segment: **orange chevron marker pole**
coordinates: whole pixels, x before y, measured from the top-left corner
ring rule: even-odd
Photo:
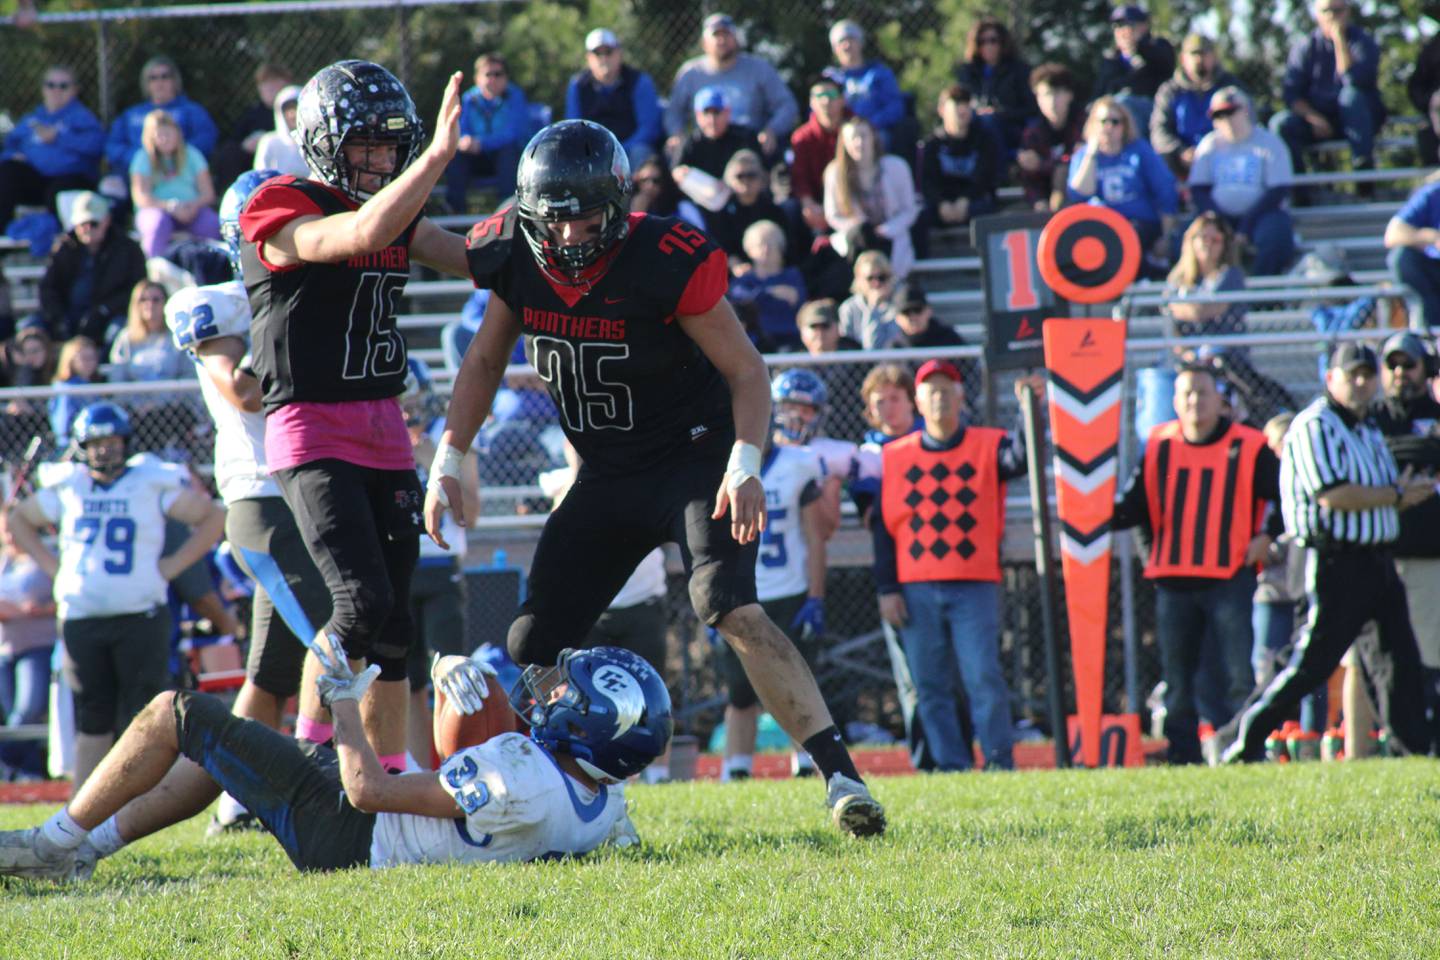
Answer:
[[[1049,376],[1048,392],[1062,561],[1083,764],[1099,766],[1111,555],[1111,523],[1116,492],[1126,329],[1123,320],[1059,318],[1045,321],[1042,332],[1045,362]],[[1108,208],[1087,205],[1068,208],[1055,215],[1041,234],[1037,259],[1042,277],[1058,295],[1072,302],[1094,303],[1113,299],[1133,281],[1141,261],[1138,237],[1128,221]]]

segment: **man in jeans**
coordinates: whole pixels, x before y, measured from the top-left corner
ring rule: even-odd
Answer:
[[[1260,432],[1222,416],[1223,403],[1214,369],[1198,365],[1184,367],[1175,380],[1174,409],[1179,419],[1154,427],[1130,482],[1115,507],[1113,529],[1140,527],[1149,544],[1144,576],[1155,581],[1157,636],[1167,690],[1165,731],[1170,764],[1202,763],[1196,704],[1196,680],[1207,635],[1220,640],[1219,654],[1229,678],[1228,714],[1208,718],[1217,728],[1228,722],[1255,684],[1250,661],[1253,643],[1252,602],[1255,589],[1255,566],[1266,556],[1271,540],[1262,527],[1266,504],[1279,502],[1279,462]]]
[[[966,423],[963,379],[958,367],[944,359],[923,363],[916,376],[916,399],[925,427],[882,448],[882,481],[873,522],[875,572],[882,620],[899,630],[918,698],[918,709],[938,770],[963,770],[971,767],[971,746],[962,738],[956,714],[957,689],[953,679],[957,662],[964,692],[969,698],[987,769],[1013,769],[1013,736],[1007,683],[999,660],[1000,548],[1004,533],[1005,484],[1027,472],[1023,436]],[[1021,380],[1029,383],[1037,388],[1038,376]]]

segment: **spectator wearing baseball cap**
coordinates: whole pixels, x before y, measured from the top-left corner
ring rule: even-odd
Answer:
[[[676,159],[674,174],[683,191],[687,189],[686,173],[693,168],[717,179],[723,177],[727,165],[736,154],[746,150],[754,152],[758,158],[762,151],[756,132],[748,126],[734,123],[730,97],[721,86],[711,85],[699,89],[692,97],[696,128],[684,138]],[[699,203],[712,209],[699,197],[691,196]]]
[[[1440,437],[1435,428],[1440,421],[1440,405],[1432,394],[1437,365],[1433,338],[1408,330],[1394,333],[1380,348],[1382,395],[1373,409],[1373,418],[1401,470],[1410,469],[1419,474],[1433,474],[1440,466]],[[1440,741],[1440,498],[1430,498],[1400,513],[1400,534],[1394,546],[1397,573],[1405,586],[1406,598],[1424,676],[1424,687],[1432,747]]]
[[[615,32],[605,28],[596,28],[585,37],[586,67],[571,76],[566,95],[566,119],[589,119],[609,129],[624,145],[633,171],[657,150],[663,134],[662,111],[655,84],[650,75],[625,63],[622,46]]]
[[[895,320],[901,334],[890,345],[899,348],[932,348],[964,345],[965,340],[955,329],[947,324],[935,321],[933,309],[929,302],[927,292],[918,281],[911,280],[900,285],[895,294],[894,301],[896,312]]]
[[[843,91],[846,104],[851,112],[868,120],[875,128],[883,144],[887,147],[891,144],[891,131],[905,118],[905,104],[898,82],[892,70],[879,59],[865,57],[865,32],[855,20],[843,19],[833,24],[829,32],[829,41],[836,63],[824,69],[824,75],[835,81]],[[896,143],[896,149],[903,149],[905,145]]]
[[[1409,292],[1412,303],[1418,306],[1418,317],[1412,317],[1412,327],[1422,330],[1433,330],[1440,326],[1440,176],[1431,175],[1406,201],[1388,222],[1384,235],[1384,244],[1389,250],[1387,261],[1392,277]]]
[[[1347,342],[1334,349],[1325,378],[1325,393],[1297,415],[1283,445],[1279,491],[1286,529],[1306,547],[1307,586],[1311,607],[1288,665],[1241,715],[1223,759],[1228,762],[1262,760],[1265,738],[1305,695],[1324,684],[1367,622],[1376,622],[1380,647],[1390,660],[1388,687],[1377,700],[1388,705],[1389,716],[1382,718],[1406,752],[1424,754],[1430,746],[1430,729],[1426,719],[1421,663],[1409,614],[1405,588],[1396,571],[1392,550],[1400,532],[1400,514],[1434,497],[1434,480],[1400,468],[1371,416],[1380,363],[1373,349],[1359,342]]]
[[[139,245],[121,230],[113,229],[110,202],[98,193],[84,191],[73,201],[69,213],[73,227],[62,237],[49,259],[39,287],[40,315],[52,337],[63,341],[77,335],[86,336],[101,346],[108,343],[107,332],[113,322],[123,322],[129,309],[130,295],[137,282],[146,276],[145,257]]]
[[[796,322],[801,343],[808,354],[817,355],[840,351],[859,350],[862,346],[852,338],[840,335],[837,303],[833,299],[824,298],[809,301],[802,305],[797,313]]]
[[[915,400],[925,423],[923,430],[890,442],[881,448],[882,479],[871,524],[874,541],[874,569],[882,621],[898,631],[917,699],[917,712],[938,771],[966,770],[973,765],[970,745],[961,733],[956,710],[961,697],[967,696],[987,769],[1013,769],[1010,694],[999,659],[1001,544],[1003,539],[1005,484],[1026,474],[1026,451],[1022,434],[968,423],[962,372],[949,359],[924,362],[916,376]],[[1023,381],[1039,389],[1038,376]]]
[[[1175,71],[1177,58],[1174,48],[1167,39],[1150,34],[1149,14],[1141,7],[1133,4],[1114,7],[1109,18],[1115,45],[1103,56],[1094,91],[1096,96],[1113,95],[1134,115],[1140,137],[1147,136],[1155,97],[1160,87]]]
[[[1220,88],[1237,85],[1238,81],[1220,66],[1214,41],[1202,34],[1192,32],[1182,41],[1178,65],[1173,76],[1164,83],[1156,93],[1149,128],[1149,139],[1156,152],[1168,163],[1177,178],[1184,179],[1188,174],[1196,148],[1201,139],[1213,129],[1209,113],[1212,95]]]
[[[734,21],[727,14],[715,13],[706,18],[702,27],[701,45],[704,53],[683,63],[676,73],[664,117],[667,150],[676,154],[682,145],[695,95],[703,86],[723,87],[735,123],[755,130],[768,163],[777,158],[786,138],[799,122],[799,109],[796,100],[772,63],[760,57],[741,52]]]
[[[1240,243],[1254,248],[1253,275],[1276,275],[1288,269],[1295,254],[1293,222],[1287,207],[1293,179],[1290,151],[1277,135],[1254,122],[1249,98],[1236,86],[1218,88],[1210,100],[1209,113],[1215,128],[1196,147],[1189,179],[1192,200],[1198,212],[1215,211],[1233,228]]]

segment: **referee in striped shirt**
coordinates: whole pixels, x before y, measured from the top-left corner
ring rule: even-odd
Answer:
[[[1309,614],[1288,664],[1242,715],[1236,739],[1224,753],[1225,762],[1263,760],[1265,739],[1306,694],[1325,683],[1367,621],[1377,622],[1381,647],[1393,661],[1389,724],[1393,734],[1409,751],[1423,753],[1428,745],[1420,661],[1408,614],[1404,586],[1397,575],[1390,547],[1399,535],[1399,513],[1435,494],[1434,479],[1399,472],[1381,433],[1367,418],[1378,386],[1378,361],[1373,349],[1358,343],[1345,343],[1333,352],[1325,380],[1326,392],[1296,417],[1284,443],[1281,461],[1281,503],[1286,528],[1306,546],[1305,574]]]

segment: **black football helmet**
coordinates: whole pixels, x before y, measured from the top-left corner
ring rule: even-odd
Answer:
[[[381,177],[382,186],[397,177],[417,156],[424,138],[424,127],[411,97],[397,78],[380,65],[364,60],[343,60],[321,69],[305,85],[298,100],[295,136],[305,161],[316,178],[342,190],[352,198],[363,202],[372,192],[359,190],[358,179],[363,172]],[[394,142],[398,152],[394,169],[385,172],[354,168],[345,158],[344,147],[348,141]]]
[[[583,282],[583,274],[628,234],[627,202],[632,186],[628,156],[614,135],[607,129],[588,120],[567,120],[545,127],[528,143],[520,159],[517,181],[517,201],[521,228],[541,270],[555,282],[573,286]],[[598,235],[581,243],[562,245],[555,243],[544,224],[577,219],[599,211],[604,212]]]

